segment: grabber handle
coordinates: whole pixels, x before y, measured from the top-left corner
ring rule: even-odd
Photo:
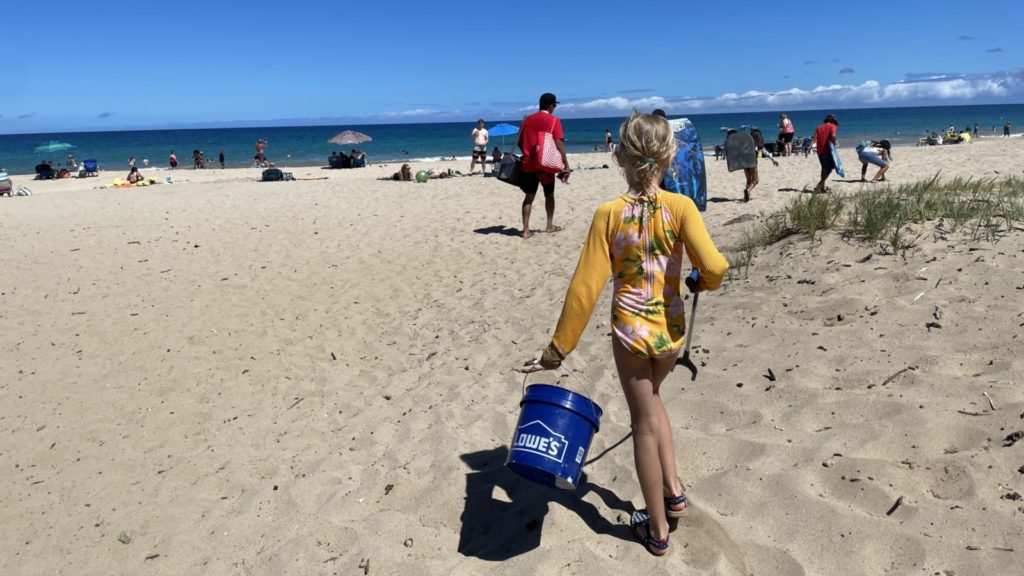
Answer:
[[[697,293],[699,290],[699,278],[700,278],[698,269],[693,268],[688,276],[684,280],[685,284],[691,293]]]

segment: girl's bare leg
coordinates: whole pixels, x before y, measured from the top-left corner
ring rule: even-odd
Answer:
[[[664,487],[677,488],[674,448],[672,444],[671,426],[659,393],[661,383],[671,370],[676,356],[656,359],[640,359],[625,348],[617,339],[613,337],[613,352],[621,383],[630,411],[633,434],[634,456],[640,486],[651,521],[650,536],[659,541],[668,537],[669,529],[664,504]]]

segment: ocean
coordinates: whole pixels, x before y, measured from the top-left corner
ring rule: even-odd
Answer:
[[[347,128],[372,136],[373,141],[356,146],[366,152],[370,162],[428,160],[454,156],[468,159],[471,148],[470,133],[476,122],[452,123],[312,126],[289,127],[153,130],[0,135],[0,167],[13,174],[31,174],[40,160],[50,160],[58,169],[67,163],[67,152],[36,154],[34,148],[51,140],[67,142],[76,146],[72,151],[77,161],[96,158],[102,170],[127,170],[129,156],[135,155],[138,167],[143,168],[143,158],[148,159],[151,167],[167,168],[169,152],[175,151],[182,168],[191,168],[193,149],[201,150],[208,159],[216,160],[219,150],[224,149],[228,167],[250,166],[258,138],[267,139],[267,157],[279,167],[326,165],[326,156],[342,147],[326,143],[332,136]],[[836,113],[840,120],[839,143],[851,146],[858,140],[887,138],[896,145],[912,145],[928,131],[942,131],[952,124],[959,130],[979,124],[981,136],[1001,136],[1003,123],[1011,122],[1017,131],[1024,127],[1024,104],[951,106],[801,111],[786,112],[795,125],[797,138],[809,136],[827,113]],[[687,115],[694,123],[706,148],[723,142],[724,128],[746,125],[759,127],[770,141],[775,137],[779,111]],[[569,154],[603,150],[604,131],[609,128],[615,134],[623,117],[563,119]],[[511,150],[516,136],[492,137],[492,145]],[[487,127],[502,121],[518,124],[518,119],[488,120]]]

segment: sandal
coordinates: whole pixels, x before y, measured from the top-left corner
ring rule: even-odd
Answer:
[[[669,496],[664,498],[666,514],[669,518],[680,518],[687,515],[689,508],[689,503],[686,494],[682,493],[677,496]],[[685,505],[681,510],[672,508],[681,504]]]
[[[645,546],[649,553],[656,556],[663,556],[668,553],[669,537],[667,536],[662,540],[656,540],[651,536],[650,525],[650,517],[646,509],[642,509],[634,512],[630,521],[630,527],[635,537]]]

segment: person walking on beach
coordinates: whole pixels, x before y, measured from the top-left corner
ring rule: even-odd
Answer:
[[[612,152],[612,144],[613,140],[611,131],[608,129],[606,129],[605,136],[605,152]]]
[[[171,170],[175,169],[178,165],[178,161],[176,156],[173,150],[170,153],[169,158],[169,162]]]
[[[759,177],[758,168],[756,164],[758,158],[767,158],[777,167],[778,163],[764,147],[764,138],[762,133],[759,129],[753,128],[750,133],[754,142],[755,164],[752,168],[743,168],[746,181],[743,198],[743,202],[749,202],[753,191],[759,182]]]
[[[220,149],[219,154],[219,162],[221,169],[225,168],[225,154],[223,149]]]
[[[136,166],[136,161],[134,155],[130,155],[130,156],[128,160],[128,164],[129,168],[135,168]]]
[[[538,187],[543,187],[547,220],[545,232],[556,232],[562,229],[553,223],[555,205],[555,174],[545,170],[542,165],[542,158],[538,158],[536,153],[543,141],[545,134],[550,133],[565,171],[563,175],[568,173],[568,162],[564,149],[564,135],[561,122],[553,113],[558,103],[555,95],[551,93],[543,93],[539,100],[539,111],[524,118],[522,122],[516,144],[522,151],[522,163],[519,186],[525,195],[522,205],[523,239],[529,239],[532,234],[529,227],[529,222],[533,204]]]
[[[890,165],[892,159],[891,154],[891,143],[884,139],[879,141],[863,141],[859,143],[857,147],[858,157],[862,164],[861,177],[861,182],[867,182],[866,175],[868,164],[878,166],[879,170],[870,182],[874,183],[885,180],[885,175]]]
[[[1003,127],[1003,136],[1006,137],[1010,137],[1011,133],[1012,126],[1010,122],[1006,122]]]
[[[792,155],[792,143],[795,132],[795,128],[792,122],[785,113],[780,114],[779,129],[779,141],[782,142],[784,147],[782,153],[783,156],[788,156]]]
[[[825,184],[832,171],[835,169],[835,164],[830,146],[838,144],[836,135],[839,122],[835,115],[829,114],[825,118],[822,124],[817,127],[815,133],[815,141],[817,153],[821,169],[820,179],[813,192],[823,192],[827,191]]]
[[[978,138],[979,134],[979,124],[975,123],[973,127],[973,138]]]
[[[551,340],[538,359],[526,363],[525,372],[556,369],[576,347],[609,278],[613,278],[612,307],[612,354],[630,413],[636,472],[646,507],[633,513],[629,524],[635,536],[651,554],[662,556],[669,552],[669,518],[684,515],[689,506],[677,469],[672,427],[659,388],[672,369],[684,340],[685,316],[680,281],[684,252],[700,275],[694,291],[716,290],[729,266],[712,241],[694,202],[689,197],[658,190],[662,174],[673,162],[676,140],[666,119],[634,111],[619,129],[620,140],[613,157],[622,171],[628,188],[622,196],[598,206],[567,292],[560,317]]]
[[[471,133],[471,137],[473,141],[473,146],[471,162],[469,173],[473,173],[475,165],[479,162],[481,169],[481,174],[484,174],[486,170],[487,149],[489,141],[489,133],[485,127],[484,119],[479,119],[476,126]]]

